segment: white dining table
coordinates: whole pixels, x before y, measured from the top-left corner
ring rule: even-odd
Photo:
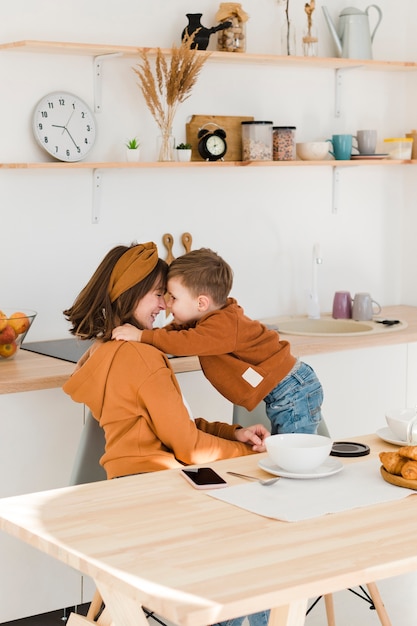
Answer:
[[[168,470],[96,483],[0,499],[0,528],[55,558],[92,577],[105,602],[107,611],[116,626],[141,626],[147,624],[142,605],[180,626],[206,626],[222,620],[272,608],[269,626],[301,626],[304,622],[308,599],[408,572],[417,570],[417,499],[413,494],[398,501],[363,507],[292,523],[265,517],[216,499],[190,486],[180,475],[179,470]],[[227,475],[227,470],[263,477],[268,476],[257,464],[267,455],[254,455],[210,464],[232,485],[244,484],[244,480]],[[373,435],[355,439],[370,445],[373,458],[382,450],[396,450],[393,446]],[[71,613],[70,621],[75,626],[86,623],[86,618]]]

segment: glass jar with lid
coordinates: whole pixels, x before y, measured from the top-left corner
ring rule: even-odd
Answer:
[[[242,159],[245,161],[263,161],[272,160],[272,133],[273,121],[241,121],[242,133]]]
[[[221,23],[229,22],[230,26],[218,32],[217,50],[228,52],[245,52],[246,48],[246,22],[249,17],[242,7],[240,3],[229,2],[225,3],[221,3],[216,15],[216,20]]]
[[[295,136],[296,126],[287,126],[283,127],[273,126],[273,161],[290,161],[296,159],[296,145]]]

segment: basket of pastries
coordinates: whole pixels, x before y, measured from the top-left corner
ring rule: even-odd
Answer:
[[[393,452],[380,452],[379,457],[381,461],[382,465],[380,469],[382,477],[388,482],[395,485],[412,489],[417,490],[417,446],[404,446]]]

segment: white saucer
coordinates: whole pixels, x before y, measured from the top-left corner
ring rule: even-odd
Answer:
[[[322,478],[340,472],[343,468],[342,462],[337,459],[329,457],[321,466],[307,473],[297,473],[284,470],[267,458],[260,460],[258,464],[262,469],[271,474],[285,478],[307,479]]]
[[[351,155],[351,159],[354,160],[363,160],[378,159],[376,160],[385,159],[389,157],[388,153],[381,154],[377,154],[373,153],[374,154],[357,154]]]
[[[403,446],[407,445],[407,442],[405,441],[400,440],[396,439],[395,435],[394,435],[389,427],[384,427],[376,431],[376,434],[383,440],[389,443],[396,445]]]

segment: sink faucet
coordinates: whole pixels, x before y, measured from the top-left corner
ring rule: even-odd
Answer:
[[[317,274],[318,266],[322,263],[322,259],[320,255],[320,245],[316,242],[313,247],[312,264],[312,279],[311,290],[309,294],[307,308],[308,317],[312,319],[316,319],[320,318],[320,308],[318,296],[318,279]]]

